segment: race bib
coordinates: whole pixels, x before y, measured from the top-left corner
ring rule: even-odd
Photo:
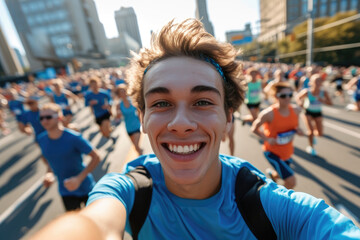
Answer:
[[[277,144],[282,145],[284,145],[292,141],[294,136],[296,132],[296,130],[290,130],[290,131],[279,133],[278,132],[276,140]]]

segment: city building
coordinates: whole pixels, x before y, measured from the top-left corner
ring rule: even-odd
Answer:
[[[126,33],[126,35],[132,38],[138,43],[140,47],[142,47],[142,43],[139,30],[137,19],[134,9],[131,7],[121,7],[119,11],[115,11],[115,20],[117,27],[119,35],[120,36],[125,33]]]
[[[2,31],[1,26],[0,28],[0,77],[14,75],[20,75],[24,73],[22,68],[17,58],[15,53],[11,47],[9,45]]]
[[[195,15],[197,19],[201,20],[207,32],[215,36],[214,33],[214,29],[212,24],[209,19],[207,9],[207,5],[206,0],[196,0],[196,10]]]
[[[79,57],[98,59],[104,59],[108,52],[107,41],[104,28],[99,20],[95,4],[93,0],[5,0],[11,16],[27,55],[31,70],[35,71],[54,66],[64,65],[72,59]]]
[[[29,65],[27,60],[25,56],[21,53],[19,49],[15,48],[13,48],[13,52],[14,51],[19,62],[22,68],[25,69],[29,67]]]
[[[110,52],[108,59],[113,62],[115,66],[124,65],[128,63],[131,56],[130,52],[132,51],[135,52],[139,52],[140,48],[140,47],[139,43],[130,36],[129,36],[127,32],[121,32],[118,37],[114,38],[108,39],[108,43]]]
[[[250,23],[247,23],[244,30],[230,31],[226,32],[226,41],[230,43],[235,46],[237,46],[252,42],[253,36]]]
[[[259,41],[274,41],[283,38],[286,34],[291,32],[294,27],[307,19],[308,7],[308,0],[275,0],[271,1],[265,0],[260,0],[260,19],[258,24],[260,24],[260,32]],[[313,12],[315,18],[330,16],[332,16],[339,12],[354,10],[360,11],[360,0],[313,0]]]

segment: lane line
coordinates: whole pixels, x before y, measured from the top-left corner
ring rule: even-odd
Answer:
[[[324,121],[324,125],[326,126],[347,134],[357,138],[360,139],[360,134],[345,128],[339,126],[328,122],[329,121]]]
[[[31,195],[43,185],[43,178],[40,178],[36,183],[32,185],[29,189],[8,208],[7,208],[5,212],[3,212],[0,216],[0,225],[19,208]]]

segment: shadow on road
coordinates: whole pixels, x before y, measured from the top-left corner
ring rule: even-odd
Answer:
[[[334,121],[335,121],[348,125],[360,128],[360,124],[349,121],[343,119],[337,118],[336,117],[325,114],[323,114],[324,116],[324,118],[333,120]]]
[[[343,145],[347,147],[355,150],[359,152],[360,152],[360,148],[349,144],[338,139],[333,137],[333,136],[325,134],[324,133],[323,137],[335,142],[339,144]]]
[[[20,239],[37,223],[53,200],[49,200],[41,204],[41,205],[36,212],[33,212],[36,205],[43,195],[47,192],[47,188],[41,187],[36,191],[22,204],[20,206],[15,212],[0,225],[0,235],[2,239]]]
[[[96,168],[92,173],[94,178],[96,182],[107,173],[108,173],[108,171],[110,164],[111,163],[106,160],[111,152],[107,152],[107,153],[103,159],[101,161]]]
[[[23,141],[27,140],[27,136],[24,135],[24,136],[14,138],[12,141],[7,142],[7,144],[2,144],[0,149],[0,153],[6,150],[10,147],[14,145],[14,144],[19,145],[21,146]],[[28,144],[33,144],[33,141],[30,143]]]
[[[352,184],[355,184],[360,182],[360,176],[348,171],[338,167],[326,161],[326,159],[325,159],[320,156],[312,156],[300,149],[296,147],[294,147],[294,154],[300,157],[305,160],[317,165],[323,168],[336,175]]]
[[[308,171],[299,164],[295,162],[293,162],[293,170],[298,174],[302,175],[307,178],[311,179],[317,183],[317,184],[323,188],[323,191],[325,195],[327,195],[332,205],[335,206],[338,204],[342,204],[343,205],[353,213],[357,216],[360,216],[360,210],[359,206],[356,205],[343,196],[338,193],[330,187],[323,181],[315,175]]]
[[[0,187],[0,198],[15,188],[19,186],[25,181],[35,174],[37,170],[36,165],[37,160],[41,157],[39,156],[41,155],[37,156],[30,162],[19,171],[13,175],[12,175],[10,179]]]
[[[33,142],[30,142],[30,143],[23,147],[22,146],[22,150],[10,158],[10,159],[0,166],[0,175],[1,175],[8,169],[12,166],[20,159],[26,155],[29,151],[28,149],[33,146],[36,147]]]

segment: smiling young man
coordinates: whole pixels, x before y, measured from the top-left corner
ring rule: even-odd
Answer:
[[[259,232],[250,230],[247,217],[260,221],[262,217],[255,211],[248,215],[242,216],[236,192],[241,188],[247,188],[247,179],[237,177],[243,169],[248,169],[264,183],[258,192],[261,203],[258,207],[263,208],[273,229],[275,237],[282,239],[305,239],[313,237],[317,239],[350,239],[360,236],[360,230],[348,219],[322,201],[304,193],[297,193],[280,186],[268,179],[249,163],[238,158],[219,154],[220,142],[231,126],[233,110],[237,109],[243,100],[244,90],[238,82],[239,64],[234,61],[236,53],[231,45],[217,42],[214,37],[207,33],[199,20],[189,19],[177,24],[169,22],[153,40],[151,48],[142,51],[132,59],[129,77],[130,81],[130,91],[141,113],[143,131],[148,135],[154,154],[142,156],[127,165],[125,172],[135,168],[144,167],[153,180],[152,193],[141,195],[135,189],[138,182],[125,173],[109,173],[99,181],[90,194],[87,207],[78,213],[69,214],[57,219],[37,234],[33,239],[122,239],[126,230],[136,239],[254,239]],[[136,234],[130,221],[135,218],[138,222],[144,210],[138,203],[139,197],[152,199],[140,231]]]
[[[89,142],[82,137],[79,133],[63,127],[61,119],[63,117],[62,112],[62,108],[58,105],[54,103],[47,103],[40,109],[40,122],[47,131],[37,136],[37,141],[41,149],[43,155],[47,162],[49,167],[44,179],[44,184],[47,188],[55,181],[54,174],[58,180],[59,191],[63,201],[66,211],[74,210],[80,208],[81,204],[85,204],[88,198],[88,194],[96,184],[91,173],[96,167],[100,161],[99,155]],[[91,158],[90,162],[86,166],[83,162],[83,154],[88,154]]]

